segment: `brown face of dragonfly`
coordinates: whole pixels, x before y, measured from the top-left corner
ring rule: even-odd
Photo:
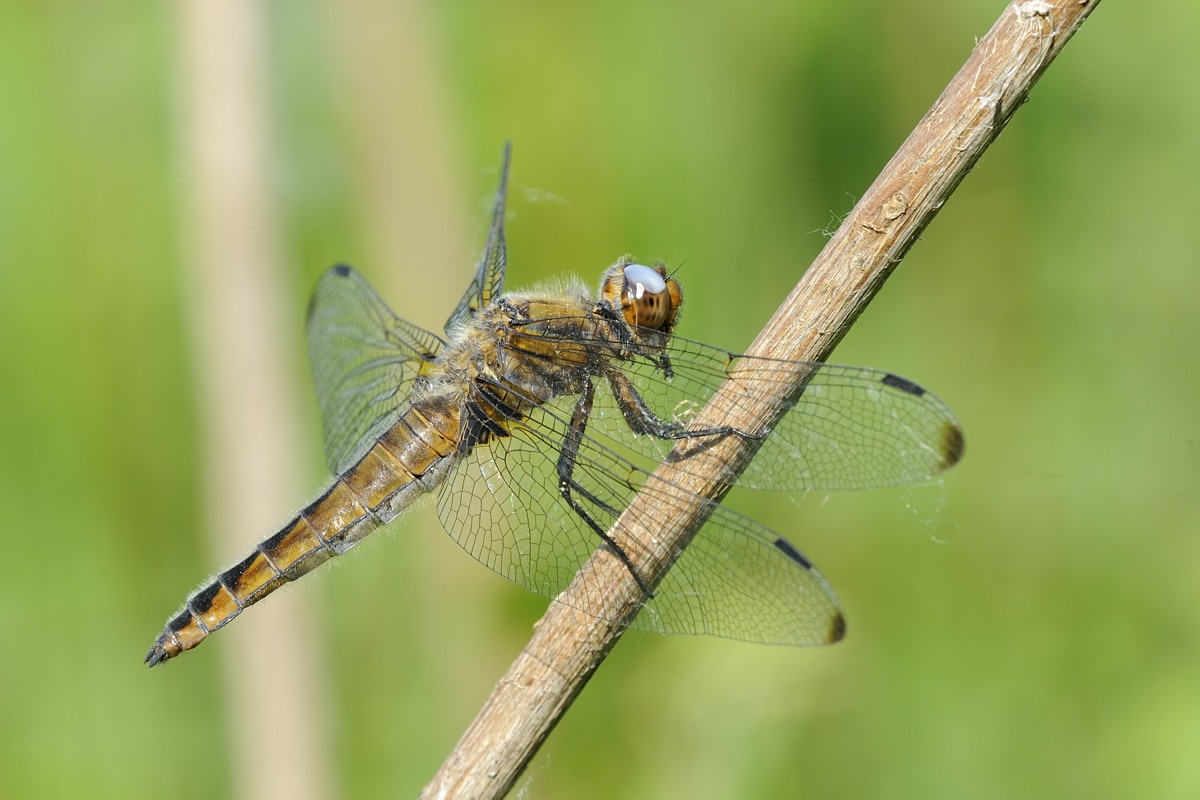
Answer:
[[[634,263],[617,263],[605,276],[601,290],[601,297],[619,311],[628,324],[670,334],[676,323],[682,303],[681,289],[676,281],[667,275],[664,266],[652,267]]]

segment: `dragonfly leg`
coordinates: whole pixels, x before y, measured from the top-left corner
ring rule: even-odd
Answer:
[[[590,378],[586,382],[574,409],[569,429],[557,462],[557,472],[559,480],[559,493],[576,514],[606,543],[625,566],[644,593],[649,597],[653,593],[638,572],[624,549],[592,517],[579,501],[577,495],[615,518],[619,516],[621,510],[610,506],[580,484],[573,476],[576,459],[591,411],[594,399],[594,386]]]
[[[627,376],[618,369],[607,370],[606,376],[618,406],[626,422],[634,433],[654,436],[661,439],[676,440],[710,437],[721,437],[733,435],[746,440],[755,441],[765,438],[764,434],[755,434],[730,426],[723,426],[695,429],[688,429],[680,423],[666,421],[658,417],[645,401]]]

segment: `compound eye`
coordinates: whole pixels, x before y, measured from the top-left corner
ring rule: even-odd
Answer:
[[[629,264],[624,269],[624,286],[622,292],[622,309],[627,322],[633,325],[651,329],[669,331],[676,315],[678,302],[672,295],[667,279],[657,270],[641,264]]]

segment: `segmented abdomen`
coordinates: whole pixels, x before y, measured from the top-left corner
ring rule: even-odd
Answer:
[[[419,494],[435,487],[454,458],[461,411],[443,404],[433,402],[410,407],[355,465],[340,476],[326,492],[278,532],[261,543],[246,559],[219,574],[213,581],[190,596],[181,612],[171,619],[144,659],[151,667],[196,646],[212,632],[233,620],[242,610],[266,597],[285,582],[297,579],[334,556],[342,554],[367,535],[397,515]]]

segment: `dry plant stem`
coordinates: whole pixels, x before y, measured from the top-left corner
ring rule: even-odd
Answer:
[[[811,361],[824,359],[963,178],[1026,98],[1028,91],[1099,0],[1036,0],[1011,3],[940,97],[858,203],[748,351],[755,355]],[[603,548],[593,556],[559,603],[552,603],[527,644],[422,796],[427,797],[503,797],[562,714],[623,632],[623,627],[605,619],[631,620],[641,599],[639,587],[616,558]],[[655,474],[702,497],[720,499],[727,487],[696,476],[725,474],[727,464],[744,464],[753,455],[746,443],[732,439],[694,454],[685,474],[665,463]],[[674,510],[672,528],[647,531],[642,524],[645,498],[639,495],[614,527],[614,538],[624,546],[633,533],[683,545],[705,519],[704,500]],[[697,426],[730,425],[753,431],[771,422],[786,399],[765,387],[753,394],[753,407],[743,399],[734,404],[715,397],[712,407],[747,409],[743,419],[697,417]],[[654,561],[630,546],[626,549],[636,568],[653,586],[671,565]],[[721,390],[743,392],[753,377],[743,375],[736,390],[728,384]],[[798,369],[793,394],[800,391],[806,374]],[[610,588],[604,591],[586,590],[599,584]]]

